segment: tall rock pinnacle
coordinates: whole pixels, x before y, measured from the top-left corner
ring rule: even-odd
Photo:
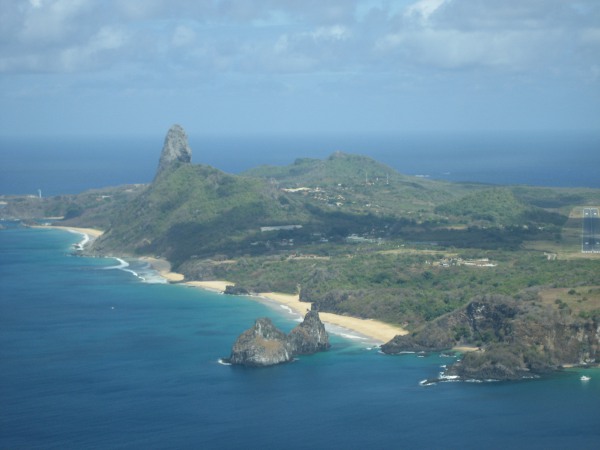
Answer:
[[[192,151],[188,144],[188,139],[184,130],[181,126],[176,124],[170,128],[166,136],[163,147],[156,176],[157,177],[167,168],[173,164],[178,162],[183,163],[190,163],[191,161]]]

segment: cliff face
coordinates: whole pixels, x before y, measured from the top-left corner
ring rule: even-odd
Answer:
[[[488,296],[473,300],[465,308],[440,318],[417,332],[404,336],[398,336],[381,347],[384,353],[395,354],[405,351],[441,351],[457,345],[472,345],[480,347],[480,351],[465,354],[460,362],[449,369],[449,374],[476,379],[516,379],[532,376],[554,370],[565,364],[590,364],[600,360],[600,323],[592,319],[584,319],[569,316],[553,308],[532,302],[518,302],[509,298],[497,296]]]
[[[169,130],[166,136],[160,158],[156,178],[165,170],[170,167],[175,163],[191,163],[192,151],[188,144],[188,138],[183,128],[179,125],[175,124]]]
[[[285,334],[274,326],[270,319],[266,318],[261,318],[256,320],[254,326],[240,335],[234,344],[229,361],[229,363],[250,366],[267,366],[290,361],[293,356],[288,347]]]
[[[294,328],[287,337],[288,344],[294,354],[310,354],[328,349],[330,345],[328,335],[322,322],[321,321],[317,311],[311,310],[306,315],[303,322]]]
[[[275,327],[269,318],[263,318],[257,319],[253,327],[241,334],[234,344],[229,361],[232,364],[250,366],[269,366],[287,362],[293,359],[294,355],[303,354],[310,354],[328,349],[329,345],[328,335],[316,311],[309,311],[305,317],[304,321],[296,327],[287,335]]]

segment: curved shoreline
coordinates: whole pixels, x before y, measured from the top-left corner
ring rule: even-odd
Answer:
[[[319,312],[322,321],[327,325],[346,330],[350,333],[356,333],[379,344],[390,341],[397,335],[403,335],[408,333],[406,329],[373,319],[364,319],[325,312]],[[181,284],[192,287],[223,293],[228,285],[236,284],[225,280],[201,281],[185,281],[184,275],[171,271],[171,265],[168,260],[155,257],[145,256],[136,258],[149,263],[154,270],[162,277],[170,283]],[[273,302],[287,308],[292,312],[302,317],[312,307],[312,303],[300,301],[298,295],[270,292],[263,292],[249,298]],[[103,231],[91,228],[60,226],[42,226],[43,228],[58,229],[82,234],[89,237],[84,245],[89,243],[103,234]]]
[[[324,324],[338,328],[342,331],[347,330],[347,334],[356,333],[378,344],[386,343],[398,335],[403,335],[408,333],[406,329],[373,319],[364,319],[325,312],[318,312]],[[171,265],[167,260],[149,257],[141,258],[150,263],[153,268],[158,271],[160,275],[170,282],[220,293],[224,292],[226,287],[235,283],[224,280],[198,281],[184,281],[184,275],[171,271]],[[263,292],[247,297],[259,301],[265,300],[287,308],[293,313],[302,318],[311,307],[312,303],[300,301],[298,295],[270,292]]]
[[[409,333],[405,329],[373,319],[363,319],[326,312],[320,312],[319,314],[324,324],[333,326],[347,331],[348,334],[352,333],[356,333],[379,344],[387,342],[394,338],[397,335],[403,335]],[[273,292],[263,292],[247,297],[258,301],[265,300],[287,308],[293,313],[301,317],[305,315],[307,311],[311,309],[313,303],[305,302],[300,302],[299,295],[295,295]],[[180,283],[189,286],[223,293],[227,285],[234,285],[230,282],[221,280],[213,281],[191,281]]]
[[[87,235],[90,239],[95,239],[101,236],[105,231],[92,228],[76,227],[67,226],[49,225],[40,225],[39,228],[58,229],[80,234]]]
[[[406,329],[373,319],[364,319],[325,312],[318,312],[324,324],[335,327],[336,334],[348,334],[355,333],[379,344],[387,343],[397,335],[409,334]],[[220,293],[224,292],[227,286],[236,284],[230,281],[222,280],[200,281],[184,281],[184,275],[171,271],[171,266],[168,261],[160,258],[145,257],[141,259],[150,263],[155,270],[169,282]],[[289,309],[293,313],[302,318],[311,307],[312,303],[300,301],[298,295],[273,292],[263,292],[250,296],[245,296],[249,299],[274,303]],[[347,331],[347,333],[340,332]]]

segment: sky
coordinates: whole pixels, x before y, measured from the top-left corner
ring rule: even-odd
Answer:
[[[600,0],[89,0],[0,0],[0,135],[163,135],[172,123],[180,123],[189,134],[330,134],[510,131],[600,131]]]

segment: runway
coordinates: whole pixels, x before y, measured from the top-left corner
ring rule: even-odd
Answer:
[[[583,211],[582,240],[582,253],[600,253],[600,225],[599,208],[584,208]]]

